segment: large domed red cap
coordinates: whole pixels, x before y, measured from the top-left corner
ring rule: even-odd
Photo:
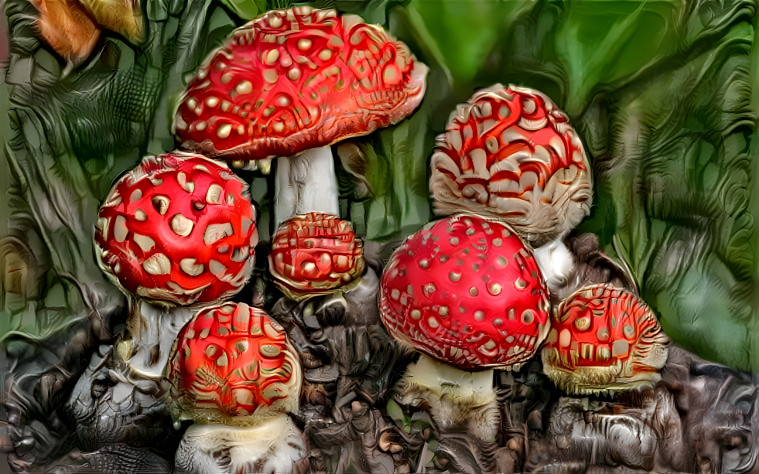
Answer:
[[[247,160],[292,155],[307,149],[330,144],[348,137],[364,135],[403,119],[417,107],[423,97],[427,67],[414,59],[406,45],[393,39],[379,26],[366,24],[356,15],[339,15],[333,10],[320,10],[304,7],[271,11],[236,30],[228,41],[208,58],[188,85],[176,113],[174,131],[182,146],[212,156],[218,156],[233,160]]]
[[[239,292],[247,281],[252,270],[255,246],[258,241],[255,213],[248,192],[248,185],[231,172],[226,165],[199,155],[177,152],[151,157],[146,157],[139,166],[119,179],[110,192],[100,209],[94,237],[97,255],[101,268],[113,281],[127,292],[148,300],[168,305],[185,305],[214,302]]]
[[[533,255],[511,228],[502,223],[472,215],[456,215],[438,221],[408,238],[393,254],[382,276],[379,301],[382,320],[390,334],[399,340],[436,359],[466,370],[490,368],[515,368],[533,356],[549,329],[549,306],[548,291]]]
[[[365,267],[362,242],[356,235],[350,223],[336,216],[323,213],[314,212],[292,218],[281,224],[272,239],[272,247],[269,257],[270,269],[276,285],[291,299],[300,300],[312,296],[328,294],[351,287],[358,281]]]
[[[542,352],[544,371],[559,387],[572,394],[586,394],[626,390],[653,385],[660,379],[659,371],[666,362],[670,340],[663,331],[655,315],[645,303],[628,291],[604,284],[583,287],[561,303],[552,319],[552,327]]]
[[[431,160],[432,172],[430,186],[435,212],[442,215],[465,211],[503,219],[532,244],[541,245],[571,230],[589,213],[592,199],[592,187],[589,163],[582,144],[566,115],[545,95],[533,89],[498,84],[475,93],[466,104],[458,105],[444,134],[437,136],[437,146]]]
[[[200,423],[250,424],[263,416],[297,411],[299,394],[302,378],[300,362],[282,327],[262,310],[242,303],[226,303],[201,310],[179,333],[166,368],[166,379],[169,385],[167,393],[176,417],[182,419],[192,419]]]

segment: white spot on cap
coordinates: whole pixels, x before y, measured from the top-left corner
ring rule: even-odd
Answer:
[[[243,80],[235,87],[235,91],[239,94],[248,94],[253,91],[252,90],[252,85],[251,81]]]
[[[206,199],[207,203],[212,204],[221,204],[221,195],[224,189],[220,185],[213,183],[215,184],[210,185],[207,191],[206,195]]]
[[[177,235],[185,237],[189,235],[193,231],[194,224],[191,220],[179,213],[172,218],[170,224],[171,228]]]
[[[615,357],[623,356],[627,356],[629,349],[629,344],[626,340],[620,339],[615,341],[612,345],[612,356]]]
[[[205,229],[203,240],[206,245],[210,245],[223,238],[228,236],[233,235],[233,228],[231,223],[225,223],[223,224],[211,224]]]
[[[126,225],[126,218],[122,215],[118,215],[115,220],[114,231],[114,237],[117,242],[122,242],[125,240],[128,233],[128,229]]]
[[[271,13],[268,17],[268,22],[270,27],[274,28],[278,28],[281,27],[283,22],[281,17],[275,13]]]
[[[231,132],[232,128],[231,124],[226,123],[228,124],[223,124],[218,127],[217,132],[217,136],[220,138],[227,138]]]
[[[171,269],[171,265],[170,261],[167,256],[161,253],[157,253],[152,256],[143,262],[142,266],[146,272],[152,275],[160,275],[169,274]]]
[[[136,244],[140,247],[143,252],[147,252],[152,249],[155,245],[155,241],[151,238],[142,234],[134,233],[132,238]]]
[[[273,48],[267,52],[265,56],[264,62],[268,65],[274,65],[279,58],[280,54],[279,50],[275,48]]]
[[[269,69],[264,71],[263,76],[266,81],[267,82],[272,84],[276,83],[278,79],[278,75],[276,71],[271,69]]]
[[[288,71],[287,75],[289,79],[293,81],[297,81],[300,78],[301,74],[301,70],[296,67],[294,67]]]
[[[533,114],[536,110],[536,104],[534,100],[527,98],[526,98],[522,100],[522,107],[524,112],[528,114]]]
[[[197,276],[204,272],[204,264],[197,264],[195,258],[185,258],[180,261],[180,268],[186,273],[191,276]]]
[[[227,267],[221,263],[215,260],[210,260],[209,263],[209,269],[211,273],[218,277],[221,274],[227,269]]]

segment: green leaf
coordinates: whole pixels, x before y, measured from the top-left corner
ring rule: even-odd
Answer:
[[[266,0],[223,0],[224,5],[231,9],[237,16],[245,20],[251,20],[259,16],[260,13],[266,11]]]

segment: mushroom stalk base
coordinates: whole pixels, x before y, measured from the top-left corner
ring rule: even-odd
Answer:
[[[127,321],[127,331],[116,344],[116,351],[119,355],[129,366],[132,373],[146,379],[160,379],[166,366],[171,349],[179,331],[192,317],[196,310],[183,307],[175,307],[169,308],[157,306],[139,299],[134,305],[131,313]]]
[[[400,397],[399,401],[404,404],[413,404],[414,400],[423,399],[429,404],[430,414],[442,432],[446,432],[464,429],[471,434],[487,441],[495,440],[500,420],[496,396],[493,386],[494,369],[475,372],[466,371],[438,361],[422,354],[417,362],[408,366],[405,374],[396,387]]]
[[[309,212],[323,212],[339,216],[338,189],[331,146],[327,146],[312,148],[290,158],[280,157],[276,163],[275,186],[276,191],[275,202],[275,217],[277,225],[291,217]]]
[[[289,473],[293,472],[295,464],[306,456],[307,450],[303,435],[287,415],[283,414],[268,419],[260,424],[242,427],[223,425],[211,425],[193,424],[187,430],[179,445],[175,458],[176,472],[213,473],[264,472]]]

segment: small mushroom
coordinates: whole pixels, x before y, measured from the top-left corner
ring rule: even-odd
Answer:
[[[534,355],[549,330],[549,299],[542,275],[530,250],[509,226],[501,222],[472,215],[455,215],[434,223],[408,238],[393,254],[382,276],[379,303],[382,321],[392,337],[422,353],[418,362],[409,366],[401,384],[404,390],[422,389],[432,408],[432,415],[442,427],[455,419],[466,419],[470,408],[488,406],[495,402],[492,368],[515,370]],[[484,425],[479,428],[482,438],[493,438],[496,426]]]
[[[195,422],[185,433],[176,454],[177,470],[192,472],[291,472],[295,463],[306,455],[305,439],[288,415],[298,411],[302,374],[299,360],[282,327],[262,310],[240,303],[225,303],[206,308],[197,314],[180,332],[170,355],[165,377],[166,391],[172,413],[176,420],[191,420]],[[221,450],[228,452],[228,459],[221,459],[216,454]]]
[[[349,222],[342,220],[337,216],[321,213],[310,213],[294,217],[281,224],[272,239],[272,248],[269,257],[269,267],[275,283],[290,299],[301,300],[311,296],[328,294],[349,289],[356,285],[365,267],[362,242],[356,236]]]
[[[235,30],[231,38],[203,64],[184,92],[174,121],[173,130],[181,146],[214,157],[223,158],[239,166],[258,160],[297,155],[297,160],[277,160],[275,222],[281,222],[292,216],[314,211],[338,214],[337,187],[330,145],[346,138],[365,135],[403,119],[417,107],[423,97],[427,67],[414,59],[405,44],[395,41],[379,26],[366,24],[356,15],[339,15],[333,10],[320,10],[303,6],[284,10],[273,10]]]
[[[176,152],[155,157],[146,157],[139,166],[119,179],[100,208],[94,236],[96,257],[102,270],[132,301],[132,312],[127,321],[127,333],[118,345],[118,351],[134,370],[149,378],[159,377],[176,334],[192,315],[191,305],[209,304],[239,292],[247,281],[253,266],[254,249],[258,239],[255,221],[255,213],[248,195],[247,184],[235,176],[226,165],[198,155]]]
[[[616,393],[621,391],[653,386],[660,378],[659,371],[666,363],[670,339],[662,330],[656,317],[647,305],[630,292],[605,284],[599,284],[580,289],[560,304],[552,318],[552,327],[541,353],[545,374],[560,388],[571,394],[581,394]]]

